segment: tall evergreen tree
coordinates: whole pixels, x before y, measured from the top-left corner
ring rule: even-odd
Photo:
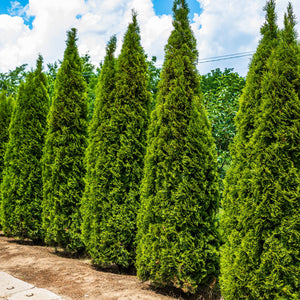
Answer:
[[[239,102],[239,110],[235,122],[237,132],[230,150],[232,160],[231,165],[226,175],[224,183],[224,192],[221,205],[224,211],[221,217],[221,231],[224,244],[221,250],[221,273],[220,282],[223,289],[234,287],[235,277],[230,276],[227,272],[231,268],[233,251],[241,241],[241,233],[238,227],[238,214],[243,201],[244,196],[240,191],[249,185],[249,158],[250,154],[249,141],[253,134],[255,126],[255,119],[259,113],[262,95],[261,86],[262,77],[266,70],[266,64],[272,52],[278,43],[278,28],[276,23],[277,17],[275,11],[275,0],[269,0],[264,7],[266,14],[266,19],[264,24],[261,29],[261,33],[262,37],[257,48],[256,52],[253,56],[246,79],[246,85]]]
[[[110,40],[106,48],[106,54],[96,90],[96,96],[93,116],[89,128],[89,134],[88,145],[85,157],[85,163],[87,172],[85,179],[85,188],[81,205],[81,213],[83,218],[82,227],[82,234],[84,242],[89,253],[94,258],[100,256],[104,249],[99,249],[99,244],[98,235],[95,230],[99,225],[98,221],[102,219],[102,199],[106,199],[106,194],[109,194],[110,182],[112,179],[111,164],[115,161],[116,151],[118,148],[118,129],[113,125],[111,121],[113,114],[113,109],[115,98],[116,72],[116,61],[114,54],[116,47],[116,38],[114,35]]]
[[[46,88],[46,77],[42,70],[42,58],[40,55],[37,61],[37,67],[34,72],[30,72],[26,78],[26,82],[21,84],[18,94],[14,111],[9,131],[9,142],[7,146],[4,161],[4,170],[2,188],[2,223],[4,232],[22,238],[42,239],[41,226],[41,208],[42,196],[41,163],[40,163],[46,130],[46,119],[48,111],[48,102],[49,100]]]
[[[0,94],[0,229],[1,227],[1,201],[2,203],[1,196],[1,188],[2,176],[4,165],[4,158],[7,142],[8,144],[9,134],[9,126],[11,118],[11,116],[13,108],[13,101],[14,101],[12,97],[7,98],[4,91],[3,90]]]
[[[4,164],[4,158],[6,146],[9,136],[9,130],[8,132],[13,106],[13,98],[9,97],[6,97],[5,92],[1,92],[0,95],[0,177],[1,175],[0,184],[2,180],[2,175]]]
[[[253,56],[246,79],[246,84],[239,102],[239,109],[235,120],[236,130],[237,132],[230,150],[232,160],[230,168],[228,169],[224,183],[224,196],[222,200],[222,207],[225,212],[221,220],[224,241],[228,241],[227,237],[233,234],[239,234],[236,230],[237,221],[236,219],[239,209],[238,204],[242,201],[243,197],[239,192],[239,187],[244,186],[248,184],[246,169],[249,161],[248,149],[249,141],[253,134],[255,126],[255,119],[259,113],[261,101],[261,85],[262,77],[266,70],[266,63],[272,52],[278,43],[278,28],[276,24],[277,17],[275,11],[275,0],[269,0],[266,4],[264,8],[266,12],[266,18],[265,23],[261,29],[262,37],[257,48],[256,52]],[[228,254],[223,255],[225,261]],[[242,174],[246,176],[243,178]],[[228,249],[229,253],[232,251]]]
[[[216,211],[218,207],[218,178],[215,146],[199,89],[199,78],[196,68],[197,58],[196,41],[191,30],[188,19],[188,8],[185,0],[175,0],[173,8],[174,18],[173,24],[174,28],[165,47],[165,59],[162,69],[157,100],[157,105],[151,116],[151,122],[148,133],[147,151],[145,161],[144,176],[141,189],[141,207],[138,217],[137,273],[139,278],[151,281],[160,285],[173,285],[186,291],[195,292],[200,284],[207,284],[213,282],[218,273],[219,256],[218,251],[218,239],[216,227]]]
[[[300,66],[300,54],[294,27],[295,21],[291,7],[289,3],[288,12],[285,16],[285,29],[280,35],[280,43],[272,53],[265,65],[266,70],[261,79],[261,86],[260,90],[261,102],[257,115],[254,121],[254,128],[247,147],[244,151],[248,158],[248,164],[240,175],[245,184],[239,184],[231,188],[237,190],[238,198],[232,199],[239,210],[225,209],[226,218],[236,218],[236,229],[226,227],[227,237],[222,253],[221,276],[222,290],[225,299],[300,299],[299,280],[300,275],[299,252],[300,236],[299,232],[300,190],[300,147],[299,143],[300,137]]]
[[[86,94],[86,84],[82,75],[81,68],[81,62],[76,43],[76,29],[71,29],[68,33],[67,45],[64,55],[63,61],[57,75],[55,84],[54,95],[48,118],[48,128],[43,157],[43,228],[45,232],[45,241],[50,245],[63,247],[68,250],[78,250],[82,245],[80,235],[80,226],[81,220],[79,212],[79,207],[84,187],[84,180],[85,170],[83,161],[86,144],[87,111]]]
[[[133,266],[135,257],[136,216],[139,206],[139,188],[142,175],[144,157],[146,145],[146,131],[148,124],[150,105],[150,94],[147,90],[147,67],[146,58],[140,42],[140,33],[136,13],[133,12],[132,20],[125,35],[120,55],[117,61],[117,74],[114,75],[113,59],[110,54],[111,50],[109,45],[105,63],[101,72],[100,85],[98,100],[101,104],[100,108],[104,121],[100,120],[101,126],[98,133],[99,144],[99,157],[96,162],[97,173],[96,180],[97,188],[90,194],[85,195],[93,203],[88,207],[95,207],[90,213],[92,218],[87,217],[84,224],[87,228],[83,227],[83,232],[86,236],[85,241],[89,236],[88,231],[92,229],[92,234],[87,244],[94,263],[102,265],[113,263],[125,268]],[[115,86],[107,81],[115,80]]]

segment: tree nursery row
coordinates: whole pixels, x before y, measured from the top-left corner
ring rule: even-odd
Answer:
[[[141,45],[139,28],[135,11],[125,34],[120,55],[115,57],[117,39],[114,35],[108,42],[104,62],[95,74],[87,56],[80,58],[76,43],[76,29],[69,30],[63,60],[58,64],[48,65],[48,74],[43,73],[43,58],[39,55],[35,70],[25,73],[19,85],[13,82],[24,70],[24,65],[8,76],[1,74],[0,118],[1,224],[4,234],[23,239],[27,238],[72,252],[84,253],[90,257],[94,265],[107,266],[114,264],[124,269],[135,268],[138,277],[159,286],[173,286],[187,293],[197,293],[201,288],[219,286],[224,299],[300,299],[299,277],[300,211],[300,48],[295,29],[296,22],[291,3],[285,12],[283,29],[278,28],[274,0],[268,0],[265,6],[265,22],[261,29],[261,39],[250,63],[246,80],[227,69],[223,73],[219,69],[201,77],[196,68],[198,55],[195,38],[190,27],[186,0],[173,0],[173,29],[165,48],[165,58],[161,71],[154,66],[154,60],[149,62]]]

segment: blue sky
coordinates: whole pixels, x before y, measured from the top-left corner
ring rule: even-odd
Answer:
[[[172,12],[173,0],[152,0],[153,6],[154,4],[154,9],[157,15],[168,14],[172,14]],[[200,13],[201,11],[200,5],[198,1],[194,0],[187,0],[188,6],[189,4],[190,13],[190,17],[192,17],[194,13]],[[11,7],[11,3],[16,1],[8,0],[1,0],[0,3],[0,14],[7,13],[8,13]],[[23,6],[27,5],[29,1],[27,0],[19,0],[16,2],[19,2],[21,6]]]
[[[168,14],[172,14],[173,0],[152,0],[152,1],[154,8],[155,11],[157,15]],[[187,0],[188,5],[190,10],[190,19],[192,19],[194,14],[195,13],[200,14],[202,10],[198,1],[194,0]]]
[[[118,40],[117,55],[121,48],[123,36],[131,19],[131,10],[135,9],[138,13],[138,20],[141,30],[142,44],[147,55],[157,57],[157,65],[161,67],[164,57],[164,48],[172,28],[172,12],[173,0],[19,0],[15,1],[7,0],[0,0],[0,72],[6,72],[22,64],[27,63],[29,67],[33,66],[39,53],[43,55],[46,64],[62,59],[66,37],[66,31],[73,27],[78,28],[78,45],[79,51],[82,55],[89,53],[94,64],[98,65],[104,59],[106,43],[113,34],[117,35]],[[196,39],[200,59],[254,51],[260,38],[260,28],[264,21],[263,7],[266,0],[186,0],[190,9],[190,22]],[[209,61],[198,65],[199,73],[204,74],[216,68],[232,68],[244,77],[247,73],[250,56],[243,56],[238,58],[227,60]],[[277,0],[278,25],[282,28],[283,20],[283,15],[286,10],[288,0]],[[300,0],[292,0],[294,11],[298,19],[297,29],[300,34]]]
[[[7,14],[12,15],[17,14],[21,11],[18,10],[21,9],[27,5],[29,1],[27,0],[19,0],[15,1],[9,0],[0,0],[0,14]],[[32,23],[34,19],[34,17],[25,17],[24,19],[24,23],[30,27],[31,29],[32,27]]]
[[[29,4],[29,0],[0,0],[0,14],[11,14],[15,13],[12,11],[18,12],[18,8],[24,7]],[[168,15],[172,15],[173,0],[152,0],[154,10],[157,15],[162,15],[166,14]],[[200,6],[200,3],[196,0],[187,0],[188,5],[190,10],[189,17],[192,21],[194,14],[194,13],[201,14],[202,10]],[[24,18],[24,23],[30,27],[32,30],[32,23],[34,19],[34,17],[26,17],[28,18]],[[12,5],[13,7],[15,2],[15,9],[12,9]]]
[[[12,5],[10,4],[16,1],[6,0],[1,0],[0,3],[0,14],[7,13],[8,13]],[[17,3],[18,1],[21,5],[22,6],[26,6],[24,5],[28,4],[28,0],[18,0]]]

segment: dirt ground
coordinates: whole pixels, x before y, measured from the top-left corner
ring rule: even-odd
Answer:
[[[154,288],[148,283],[139,281],[136,276],[119,274],[96,270],[87,259],[80,259],[68,258],[56,253],[53,248],[33,245],[30,241],[26,242],[21,242],[11,238],[5,237],[0,231],[0,270],[38,287],[46,289],[61,296],[66,300],[77,299],[102,300],[155,300],[160,299],[164,300],[185,299],[209,300],[218,298],[211,296],[207,296],[195,295],[191,297],[185,296],[176,291],[170,289],[160,290]]]

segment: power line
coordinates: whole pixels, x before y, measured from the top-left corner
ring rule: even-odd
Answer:
[[[205,63],[218,61],[227,60],[238,58],[247,57],[247,56],[251,56],[255,53],[254,51],[244,53],[230,54],[232,55],[219,56],[207,58],[200,59],[198,60],[198,64],[202,64]]]
[[[205,63],[218,61],[227,60],[238,58],[247,57],[247,56],[251,56],[256,52],[254,51],[246,51],[248,52],[244,52],[238,53],[225,55],[212,57],[198,59],[198,64],[202,64]],[[162,65],[156,65],[156,67],[162,67]]]
[[[202,58],[198,60],[203,60],[218,59],[229,57],[233,56],[242,55],[249,55],[254,53],[256,51],[246,51],[248,52],[243,52],[231,54],[224,55],[212,57],[206,58]]]

